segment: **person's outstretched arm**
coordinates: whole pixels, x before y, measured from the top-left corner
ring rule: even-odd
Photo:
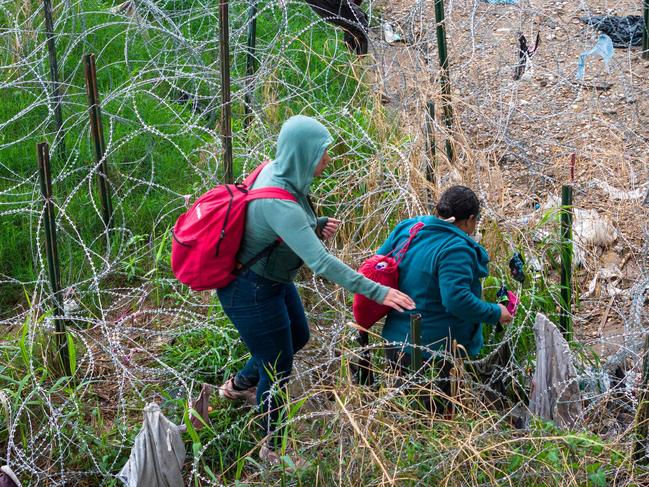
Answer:
[[[473,265],[475,259],[474,250],[464,247],[452,247],[439,255],[439,266],[438,275],[442,304],[449,313],[464,321],[473,322],[484,322],[494,324],[501,319],[501,309],[499,305],[485,302],[473,294],[471,287],[474,278]]]
[[[280,200],[273,200],[271,204],[263,205],[263,216],[273,230],[295,254],[299,256],[310,269],[316,274],[324,277],[352,292],[362,294],[370,299],[393,307],[397,309],[411,309],[415,306],[411,299],[404,294],[381,285],[367,278],[355,271],[328,252],[309,224],[303,209],[296,203]]]

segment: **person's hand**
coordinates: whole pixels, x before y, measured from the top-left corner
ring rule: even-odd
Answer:
[[[339,220],[332,218],[328,218],[328,220],[324,227],[321,230],[321,239],[326,240],[334,236],[334,235],[338,229],[342,222]]]
[[[415,309],[415,304],[413,300],[407,295],[394,288],[390,288],[382,304],[390,307],[398,311],[402,312],[405,310],[411,310]]]
[[[508,323],[512,321],[513,317],[509,312],[506,307],[502,304],[497,304],[500,308],[500,317],[499,322],[502,324]]]

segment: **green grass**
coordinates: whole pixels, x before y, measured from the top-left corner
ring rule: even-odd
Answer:
[[[217,18],[215,10],[186,17],[187,2],[169,2],[168,15],[180,25],[182,34],[205,43],[201,50],[193,50],[160,30],[151,29],[144,33],[106,10],[113,4],[94,0],[82,0],[73,12],[58,24],[58,48],[61,77],[69,86],[63,104],[68,159],[65,163],[52,154],[53,194],[59,207],[59,246],[63,287],[82,281],[104,268],[105,244],[96,182],[89,169],[94,160],[88,126],[82,57],[85,52],[95,52],[110,176],[112,182],[116,227],[123,229],[113,234],[113,253],[136,235],[160,236],[161,230],[170,226],[182,209],[182,194],[197,195],[218,183],[220,176],[220,140],[209,113],[192,113],[191,103],[176,103],[181,89],[197,92],[206,98],[200,102],[218,105],[219,95]],[[307,6],[293,6],[289,31],[282,34],[286,49],[280,57],[277,27],[282,21],[280,10],[263,8],[259,14],[257,46],[266,58],[277,59],[265,84],[257,87],[256,98],[266,122],[247,133],[242,128],[243,110],[240,80],[245,71],[245,51],[233,48],[233,71],[235,173],[250,168],[273,153],[274,141],[283,120],[294,113],[306,113],[340,125],[341,133],[358,134],[359,128],[337,117],[342,106],[366,106],[365,89],[357,84],[350,56],[328,27],[306,29],[315,17]],[[0,140],[0,204],[3,212],[17,212],[3,216],[0,226],[0,274],[12,280],[0,297],[0,316],[10,314],[13,306],[22,300],[24,286],[29,292],[41,269],[38,259],[44,259],[43,228],[37,226],[42,208],[37,177],[35,145],[44,140],[53,143],[52,120],[46,121],[48,110],[44,90],[32,74],[21,69],[0,70],[0,76],[9,86],[1,90],[0,122],[12,119],[28,107],[33,107],[3,129]],[[45,56],[42,33],[36,31],[36,37],[25,36],[23,54],[37,48],[35,55]],[[244,20],[245,4],[236,2],[231,9],[231,35]],[[16,55],[5,49],[0,62],[8,65]],[[147,19],[155,27],[170,28],[164,20]],[[47,80],[48,64],[38,65],[38,74]],[[365,156],[373,149],[354,147],[359,159]],[[241,46],[245,41],[245,29],[231,44]],[[140,266],[143,274],[153,268],[150,261]],[[7,35],[0,39],[7,48],[13,39]],[[367,129],[367,118],[359,114],[358,122]],[[21,76],[23,89],[10,85]],[[173,70],[160,69],[163,57]],[[198,71],[207,67],[213,71],[212,75]],[[40,247],[34,245],[40,232]],[[193,67],[184,61],[194,59]],[[0,14],[7,21],[8,12]],[[172,76],[175,88],[168,82]],[[127,50],[129,63],[124,62]]]

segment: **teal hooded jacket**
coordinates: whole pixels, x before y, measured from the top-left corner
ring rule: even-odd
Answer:
[[[297,203],[289,201],[272,199],[256,200],[248,203],[244,239],[238,256],[239,262],[246,263],[280,237],[283,241],[270,255],[259,260],[250,268],[256,273],[271,280],[287,283],[292,281],[304,262],[314,273],[334,282],[355,293],[360,293],[377,302],[383,302],[389,289],[366,278],[349,267],[329,253],[315,233],[317,219],[307,199],[314,172],[326,149],[334,141],[327,129],[314,119],[304,116],[293,116],[283,124],[278,139],[275,159],[261,171],[252,189],[273,186],[285,189],[297,197]]]
[[[377,253],[385,255],[400,247],[408,238],[410,229],[416,222],[423,222],[424,226],[415,237],[399,266],[399,290],[409,295],[416,302],[416,309],[411,313],[422,313],[421,335],[423,345],[433,350],[448,349],[452,339],[464,346],[470,356],[476,355],[483,346],[481,322],[496,323],[501,318],[499,305],[482,301],[482,290],[481,279],[488,275],[489,258],[485,249],[456,226],[433,216],[420,216],[400,222]],[[389,342],[410,343],[410,313],[401,313],[393,310],[388,314],[382,334]]]

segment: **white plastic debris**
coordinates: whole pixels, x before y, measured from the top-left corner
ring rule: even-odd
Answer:
[[[599,367],[589,366],[582,371],[580,375],[579,385],[582,396],[585,400],[605,393],[611,389],[611,376],[603,368]]]
[[[574,239],[584,247],[595,246],[606,248],[610,246],[616,241],[618,236],[617,231],[610,222],[607,217],[601,215],[595,210],[591,210],[575,209],[573,225]]]
[[[129,0],[109,9],[109,12],[116,14],[122,14],[126,16],[130,16],[133,17],[137,15],[136,4],[131,0]]]
[[[532,270],[534,272],[540,272],[543,270],[543,266],[539,258],[534,255],[530,255],[528,256],[527,257],[527,264],[528,268]]]
[[[10,467],[5,465],[5,466],[0,467],[0,487],[21,487],[21,484],[17,477],[11,469]]]
[[[74,286],[73,286],[64,291],[63,302],[63,306],[65,315],[69,315],[79,310],[80,306],[79,301],[79,297]]]
[[[156,403],[150,403],[144,409],[144,419],[142,428],[136,437],[129,459],[117,476],[127,487],[141,487],[145,486],[158,487],[174,487],[184,485],[182,470],[185,459],[185,447],[180,433],[181,429],[165,417]]]
[[[642,198],[645,194],[647,189],[646,185],[638,189],[630,191],[624,191],[619,189],[612,186],[607,182],[602,180],[597,179],[593,179],[592,183],[599,188],[604,191],[607,195],[613,199],[618,200],[631,200],[638,199]]]
[[[462,184],[463,180],[461,174],[456,168],[452,167],[444,170],[439,182],[440,188],[445,189],[451,186]]]
[[[587,210],[579,208],[573,208],[573,233],[575,264],[582,267],[586,261],[587,250],[594,247],[606,248],[612,245],[618,239],[618,233],[616,229],[607,217],[599,214],[596,210]],[[560,217],[561,199],[555,196],[550,196],[546,202],[536,212],[539,219],[548,211],[556,211],[554,220],[558,222]],[[546,236],[548,232],[540,231],[539,236]]]
[[[398,42],[402,42],[403,40],[402,36],[395,32],[393,27],[391,23],[385,21],[382,23],[382,27],[384,38],[384,40],[390,44],[393,44]]]
[[[623,278],[622,273],[617,265],[601,267],[595,274],[587,286],[587,291],[580,296],[580,299],[584,299],[595,295],[598,281],[600,281],[601,292],[597,294],[608,296],[617,296],[625,293],[626,291],[616,286]]]
[[[582,412],[582,400],[576,372],[568,344],[556,326],[543,314],[537,313],[534,329],[536,345],[536,366],[531,387],[529,409],[532,414],[547,420],[553,421],[559,425],[569,427],[573,426]]]

